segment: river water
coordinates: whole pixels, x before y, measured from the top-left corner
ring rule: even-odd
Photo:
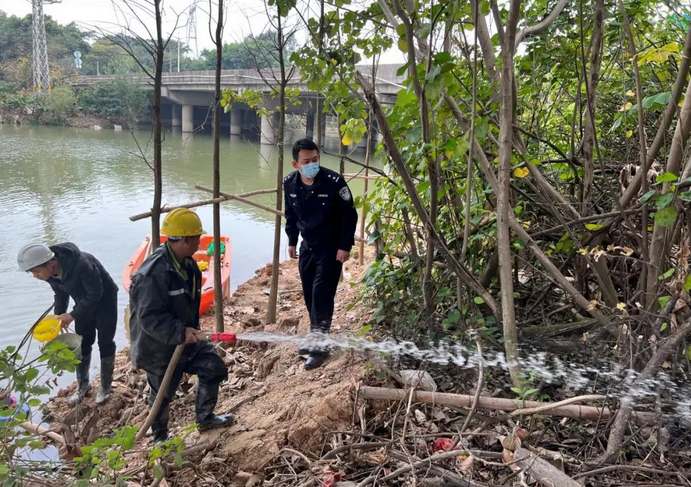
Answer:
[[[137,143],[131,133],[104,130],[40,127],[0,126],[0,297],[2,320],[1,348],[17,344],[30,326],[53,301],[49,286],[16,269],[16,253],[23,245],[30,242],[54,243],[71,241],[100,260],[119,286],[119,327],[115,338],[119,348],[126,345],[122,317],[129,298],[122,288],[121,275],[128,260],[150,230],[149,219],[131,222],[128,217],[150,209],[153,193],[153,172],[138,155]],[[170,205],[208,199],[211,195],[195,189],[195,184],[212,185],[212,138],[210,134],[183,135],[178,130],[166,133],[163,151],[163,202]],[[272,259],[274,216],[266,211],[235,202],[222,204],[221,230],[232,237],[232,289],[254,276],[254,272]],[[236,193],[275,187],[277,148],[226,136],[221,141],[221,187],[223,192]],[[208,232],[212,229],[212,207],[196,208]],[[148,130],[134,133],[139,144],[145,148],[150,136]],[[335,157],[323,156],[322,164],[337,170],[339,163]],[[252,197],[257,202],[273,206],[275,195]],[[362,193],[362,180],[350,182],[354,194]],[[291,172],[289,148],[286,152],[286,174]],[[359,166],[346,164],[346,172],[358,172]],[[287,258],[284,240],[282,259]]]

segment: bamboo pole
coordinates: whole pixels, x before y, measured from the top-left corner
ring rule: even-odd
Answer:
[[[380,176],[373,176],[365,174],[351,173],[346,173],[348,174],[343,174],[343,177],[347,179],[358,179],[371,180],[375,180],[384,179]],[[364,169],[367,171],[368,168]]]
[[[251,201],[242,196],[227,194],[229,193],[220,192],[220,195],[227,200],[236,200],[269,212],[275,215],[283,217],[285,216],[284,212],[279,211],[274,208]],[[207,192],[213,192],[213,190],[209,188],[205,187],[201,185],[196,185],[195,188]],[[363,242],[367,243],[367,240],[356,235],[354,240],[357,242]]]
[[[526,408],[526,414],[542,414],[588,420],[609,419],[616,412],[607,407],[584,406],[578,405],[560,405],[553,403],[547,403],[535,401],[515,401],[511,399],[480,396],[477,403],[477,408],[490,410],[515,411]],[[445,393],[434,393],[415,390],[413,400],[418,402],[435,404],[443,406],[448,406],[468,408],[472,407],[474,396]],[[407,400],[409,396],[409,390],[363,386],[358,390],[361,398],[375,400]],[[639,424],[647,423],[656,417],[655,413],[637,412],[632,415],[632,420]]]
[[[236,200],[257,208],[262,209],[271,213],[278,216],[284,216],[283,212],[276,209],[263,204],[257,203],[244,197],[240,195],[234,195],[222,192],[218,193],[227,200]],[[196,185],[195,188],[206,192],[213,193],[213,190],[207,187],[200,185]]]
[[[220,197],[215,199],[203,200],[180,205],[168,206],[163,207],[160,212],[162,213],[166,213],[179,208],[192,208],[209,205],[222,202],[229,201],[228,197]],[[263,189],[246,192],[239,195],[232,195],[235,197],[248,197],[265,194],[275,193],[277,189],[272,188],[268,189]],[[148,211],[129,217],[130,221],[137,221],[151,216],[153,212]]]

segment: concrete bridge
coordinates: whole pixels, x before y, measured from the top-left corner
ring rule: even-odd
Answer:
[[[192,71],[176,73],[164,73],[162,79],[163,115],[164,123],[181,128],[183,133],[190,133],[205,125],[211,125],[215,76],[215,71]],[[299,133],[304,126],[304,136],[311,137],[319,130],[325,135],[327,123],[334,124],[336,118],[328,114],[322,118],[322,126],[317,128],[317,111],[323,109],[323,97],[311,90],[301,79],[299,71],[295,69],[288,83],[288,88],[300,90],[299,104],[288,107],[287,111],[292,125]],[[248,106],[243,104],[234,104],[229,112],[221,115],[221,128],[228,128],[230,135],[248,135],[260,138],[262,144],[273,144],[278,123],[278,114],[260,116]],[[238,93],[248,90],[257,90],[263,93],[265,107],[277,108],[277,98],[272,95],[272,87],[277,86],[280,75],[278,67],[260,70],[223,70],[221,74],[222,90],[230,87]],[[401,65],[379,65],[375,81],[376,90],[384,102],[394,102],[397,92],[403,88],[403,77],[396,74]],[[82,88],[98,82],[116,80],[118,76],[82,76],[73,85]],[[372,80],[372,67],[362,65],[357,69]],[[144,75],[130,78],[142,84],[151,84],[151,79]]]

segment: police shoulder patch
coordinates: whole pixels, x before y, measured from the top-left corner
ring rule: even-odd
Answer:
[[[352,196],[347,186],[344,186],[339,190],[339,194],[344,201],[350,201]]]

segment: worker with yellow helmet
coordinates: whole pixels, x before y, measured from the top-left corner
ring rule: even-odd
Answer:
[[[169,406],[184,372],[198,375],[199,381],[196,402],[196,420],[201,431],[233,424],[234,418],[232,414],[217,416],[214,412],[218,397],[219,384],[228,378],[226,366],[211,344],[198,340],[195,332],[199,330],[199,311],[201,296],[201,273],[193,256],[199,248],[201,235],[205,233],[200,220],[196,213],[188,209],[175,209],[166,215],[160,232],[168,237],[167,242],[155,250],[143,263],[133,276],[130,291],[131,319],[130,323],[131,345],[130,353],[134,368],[146,370],[150,387],[149,406],[152,406],[176,346],[182,344],[186,345],[158,414],[152,426],[152,431],[155,442],[165,441],[168,437]]]

